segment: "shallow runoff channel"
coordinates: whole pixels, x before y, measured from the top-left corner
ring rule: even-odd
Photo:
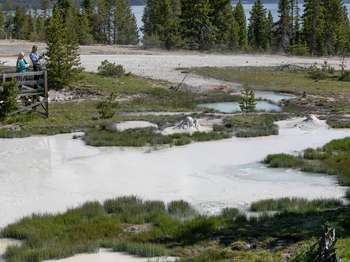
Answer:
[[[321,146],[333,139],[349,136],[350,130],[338,130],[321,127],[310,130],[303,130],[294,126],[294,121],[281,121],[280,126],[280,135],[256,138],[235,138],[212,142],[197,143],[181,147],[168,148],[149,152],[145,149],[113,148],[98,148],[86,146],[81,140],[72,140],[72,134],[34,137],[19,139],[0,139],[0,205],[3,211],[0,217],[0,228],[34,212],[59,212],[78,205],[86,201],[99,200],[133,194],[143,198],[167,201],[182,199],[187,200],[202,212],[216,212],[226,206],[243,208],[253,201],[269,198],[292,197],[320,198],[325,197],[342,197],[345,189],[336,184],[335,177],[305,174],[297,171],[266,168],[258,163],[271,153],[293,153],[309,147]]]

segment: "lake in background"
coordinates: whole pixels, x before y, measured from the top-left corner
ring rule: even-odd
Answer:
[[[145,6],[132,6],[133,13],[135,14],[137,22],[138,28],[140,28],[143,26],[142,19],[142,18],[144,11]],[[271,3],[269,4],[264,4],[265,8],[266,8],[271,11],[275,22],[276,21],[278,20],[278,4],[275,4]],[[249,19],[251,9],[252,9],[253,4],[243,4],[244,8],[247,19]],[[345,5],[348,10],[350,9],[350,3],[345,4]],[[303,5],[301,4],[300,3],[300,7],[301,11],[303,9]],[[140,31],[140,36],[142,36],[141,32]]]

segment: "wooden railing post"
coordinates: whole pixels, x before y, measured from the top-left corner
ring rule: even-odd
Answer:
[[[48,100],[49,96],[48,89],[48,85],[47,72],[45,69],[44,74],[44,88],[45,102],[46,112],[46,116],[49,117],[49,102]]]

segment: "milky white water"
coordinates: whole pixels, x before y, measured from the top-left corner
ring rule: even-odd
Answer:
[[[220,141],[200,143],[148,152],[144,149],[98,148],[86,146],[81,140],[73,140],[71,134],[46,137],[33,137],[21,139],[0,139],[0,205],[3,212],[0,217],[0,227],[34,212],[54,212],[61,211],[89,200],[102,200],[117,196],[134,194],[147,199],[158,199],[166,201],[181,199],[189,201],[203,212],[214,212],[225,206],[243,207],[252,201],[261,199],[294,196],[311,198],[326,197],[341,197],[345,189],[337,185],[334,177],[303,174],[292,170],[274,170],[268,169],[257,163],[269,154],[274,153],[299,151],[308,147],[320,146],[333,139],[350,136],[350,130],[334,130],[323,127],[313,130],[303,130],[288,126],[286,122],[281,122],[280,136],[275,136],[245,139],[235,138]]]

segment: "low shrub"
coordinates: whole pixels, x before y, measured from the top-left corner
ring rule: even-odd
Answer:
[[[252,137],[260,137],[264,136],[277,135],[279,134],[279,130],[277,126],[274,126],[270,128],[250,129],[242,129],[236,132],[235,135],[237,137],[245,138]]]
[[[187,218],[196,216],[198,214],[196,210],[187,202],[182,200],[178,200],[180,201],[173,201],[169,203],[168,204],[167,209],[168,207],[168,213],[173,216],[181,218]]]
[[[304,43],[300,43],[298,44],[293,44],[289,45],[288,52],[292,55],[301,56],[305,56],[309,55],[309,51],[307,45]]]
[[[235,220],[241,213],[240,212],[237,208],[224,208],[221,212],[221,216],[224,220],[231,221]]]
[[[184,145],[189,144],[193,141],[201,142],[206,141],[219,140],[229,138],[232,136],[225,132],[211,132],[207,133],[203,132],[196,132],[191,135],[189,134],[183,134],[163,135],[160,133],[155,132],[154,128],[147,128],[133,129],[122,131],[110,131],[103,128],[91,128],[86,131],[84,136],[84,140],[88,145],[95,146],[118,146],[141,147],[147,146],[168,145],[173,145],[180,146]]]
[[[227,133],[223,132],[207,132],[209,133],[203,132],[196,132],[191,135],[191,139],[194,141],[200,142],[207,141],[217,140],[226,139],[231,137],[232,136]]]
[[[281,119],[276,115],[262,114],[258,115],[250,114],[241,115],[230,117],[224,119],[224,125],[226,130],[234,132],[235,136],[240,137],[254,137],[274,135],[278,135],[279,131],[278,126],[274,124],[275,121]]]
[[[326,158],[327,157],[325,153],[317,149],[315,149],[309,148],[305,150],[303,154],[304,159],[313,160],[321,160]]]
[[[14,81],[4,83],[2,92],[1,90],[0,93],[0,120],[6,117],[10,113],[16,110],[18,106],[17,100],[18,90],[17,84],[15,80],[12,80]]]
[[[274,155],[269,155],[265,158],[264,163],[273,168],[298,168],[302,166],[303,162],[303,160],[298,157],[286,154],[276,154]]]
[[[337,208],[342,206],[342,201],[337,199],[319,199],[310,201],[306,199],[302,198],[281,198],[279,199],[269,199],[255,202],[250,205],[250,210],[254,212],[277,211],[298,211],[303,212],[307,211],[324,210]]]
[[[104,248],[110,248],[115,252],[125,252],[132,255],[140,257],[148,257],[146,258],[155,257],[159,257],[168,255],[168,251],[164,246],[156,244],[146,243],[136,243],[125,241],[112,241],[108,242],[106,241],[101,243]]]
[[[100,118],[104,119],[108,119],[113,117],[115,113],[115,108],[117,107],[117,103],[113,100],[115,100],[115,96],[116,95],[112,94],[110,96],[97,104],[97,110]]]
[[[214,217],[199,216],[186,222],[183,225],[182,224],[178,230],[176,238],[179,241],[190,244],[204,239],[212,235],[217,231],[218,227],[218,219]]]
[[[107,60],[103,60],[105,61],[102,61],[100,66],[98,68],[98,74],[105,76],[112,77],[121,77],[125,75],[125,70],[123,66],[121,65],[117,65],[116,63],[112,63]]]
[[[84,140],[88,145],[95,146],[115,146],[138,147],[142,147],[150,145],[163,145],[172,143],[171,137],[157,133],[156,134],[152,128],[133,129],[122,131],[111,132],[106,130],[93,128],[86,131],[84,136]]]

